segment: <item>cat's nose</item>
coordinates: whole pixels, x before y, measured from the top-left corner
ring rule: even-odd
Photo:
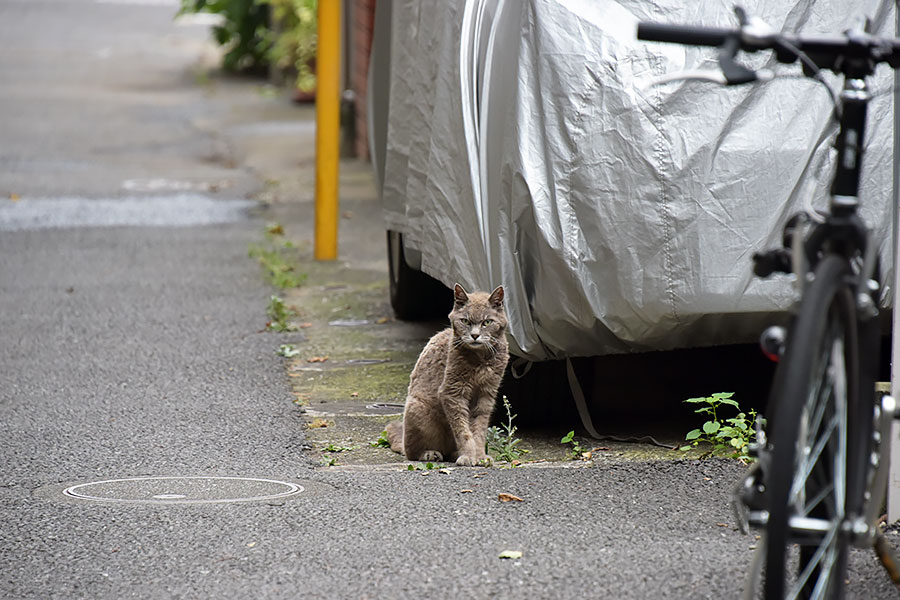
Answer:
[[[478,339],[480,334],[477,332],[472,331],[471,336],[473,340],[477,340]]]

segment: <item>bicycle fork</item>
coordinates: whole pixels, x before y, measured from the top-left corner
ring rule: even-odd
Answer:
[[[871,473],[864,494],[863,515],[848,515],[843,528],[853,546],[860,548],[872,547],[894,584],[900,585],[900,562],[878,526],[881,508],[887,488],[889,443],[883,443],[890,439],[892,422],[900,417],[897,403],[892,396],[884,394],[874,406],[873,417],[875,424],[873,431],[873,448],[869,458]],[[750,455],[757,459],[733,488],[732,507],[737,525],[743,534],[749,534],[751,528],[765,530],[769,516],[766,505],[765,473],[769,465],[770,454],[766,447],[766,439],[764,431],[758,427],[757,441],[749,450]],[[789,522],[789,528],[798,539],[817,533],[810,530],[802,517],[792,517]],[[763,561],[764,540],[760,540],[751,572],[751,580],[759,575]]]

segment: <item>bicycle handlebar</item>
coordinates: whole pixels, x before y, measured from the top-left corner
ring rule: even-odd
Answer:
[[[675,43],[685,45],[711,46],[720,47],[729,37],[740,33],[740,30],[736,30],[724,28],[715,28],[648,22],[642,22],[638,23],[637,37],[641,40]]]
[[[657,23],[653,22],[642,22],[638,24],[637,37],[642,40],[675,43],[684,45],[711,46],[729,50],[732,56],[739,49],[749,52],[771,49],[775,51],[777,61],[790,64],[799,58],[798,51],[808,56],[817,67],[844,74],[851,77],[864,77],[873,73],[876,64],[884,62],[896,69],[900,66],[900,39],[876,37],[860,31],[849,31],[841,36],[799,36],[769,31],[763,32],[747,25],[734,29]]]

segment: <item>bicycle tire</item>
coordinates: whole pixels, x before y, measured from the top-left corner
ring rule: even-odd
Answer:
[[[829,255],[821,261],[803,298],[789,335],[784,355],[777,369],[770,399],[771,425],[769,440],[772,461],[766,480],[769,517],[766,525],[764,597],[768,600],[788,598],[840,598],[842,594],[850,534],[843,526],[847,514],[857,514],[862,500],[866,469],[866,449],[871,433],[871,414],[867,418],[861,400],[863,389],[860,379],[858,329],[854,297],[849,281],[852,275],[849,263],[839,256]],[[796,577],[788,583],[788,548],[796,542],[800,545]],[[786,583],[791,584],[786,595]]]

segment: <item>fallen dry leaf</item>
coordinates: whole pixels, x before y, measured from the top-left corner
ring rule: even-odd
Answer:
[[[301,323],[298,325],[297,326],[302,329],[308,328],[313,326],[313,323],[309,322],[303,322],[305,323]]]
[[[523,499],[514,495],[506,493],[498,493],[498,499],[502,502],[523,502]]]
[[[377,325],[378,324],[384,324],[389,322],[392,320],[388,317],[382,317],[376,320]]]
[[[329,357],[327,356],[315,356],[311,357],[307,357],[306,362],[311,363],[322,363],[327,361]]]
[[[463,489],[459,491],[461,492],[459,493],[472,493],[475,491],[471,489]]]
[[[522,551],[514,550],[503,550],[498,556],[499,558],[504,559],[514,559],[512,560],[520,559],[523,555]]]
[[[17,202],[20,200],[20,196],[18,194],[14,193],[10,193],[9,195],[9,199],[13,202]]]
[[[308,424],[308,428],[322,428],[329,427],[330,425],[329,421],[321,418],[315,418]]]
[[[359,397],[359,393],[355,392],[353,392],[350,394],[351,398],[357,398]]]

